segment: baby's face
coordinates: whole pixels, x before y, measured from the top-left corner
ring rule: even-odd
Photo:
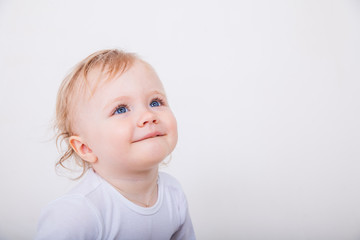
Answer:
[[[177,126],[175,118],[168,104],[166,96],[161,82],[155,72],[149,66],[137,60],[132,67],[118,77],[105,83],[99,84],[93,95],[89,98],[84,97],[77,107],[76,118],[77,127],[79,134],[91,150],[96,155],[97,161],[92,165],[95,170],[104,174],[115,175],[121,172],[126,173],[132,171],[142,171],[157,167],[160,162],[168,155],[172,152],[177,142]],[[90,86],[93,80],[90,78]]]

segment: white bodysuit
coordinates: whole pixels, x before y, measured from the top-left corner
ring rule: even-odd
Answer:
[[[50,203],[43,210],[40,218],[36,240],[45,239],[53,240],[68,239],[80,240],[87,239],[124,239],[143,240],[150,239],[157,240],[182,239],[190,240],[195,239],[195,235],[189,214],[186,198],[179,184],[176,179],[165,173],[159,173],[158,186],[158,199],[154,206],[147,208],[136,205],[124,197],[115,189],[111,185],[90,169],[83,180],[72,190],[64,196]]]

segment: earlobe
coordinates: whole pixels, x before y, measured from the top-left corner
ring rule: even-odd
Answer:
[[[97,161],[97,157],[89,147],[83,140],[81,137],[77,136],[71,136],[69,139],[69,143],[76,153],[84,160],[90,163],[94,163]]]

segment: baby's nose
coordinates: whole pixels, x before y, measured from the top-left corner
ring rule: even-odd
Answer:
[[[158,124],[159,122],[158,116],[154,113],[150,111],[146,111],[140,118],[137,124],[139,128],[140,127],[144,127],[145,125],[152,124]]]

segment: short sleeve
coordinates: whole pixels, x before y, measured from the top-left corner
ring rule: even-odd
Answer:
[[[45,239],[60,240],[64,239],[70,240],[75,239],[79,240],[86,239],[100,239],[102,228],[98,212],[88,200],[82,196],[74,195],[72,196],[66,196],[52,202],[45,207],[42,211],[39,221],[37,234],[35,240],[41,240]]]

